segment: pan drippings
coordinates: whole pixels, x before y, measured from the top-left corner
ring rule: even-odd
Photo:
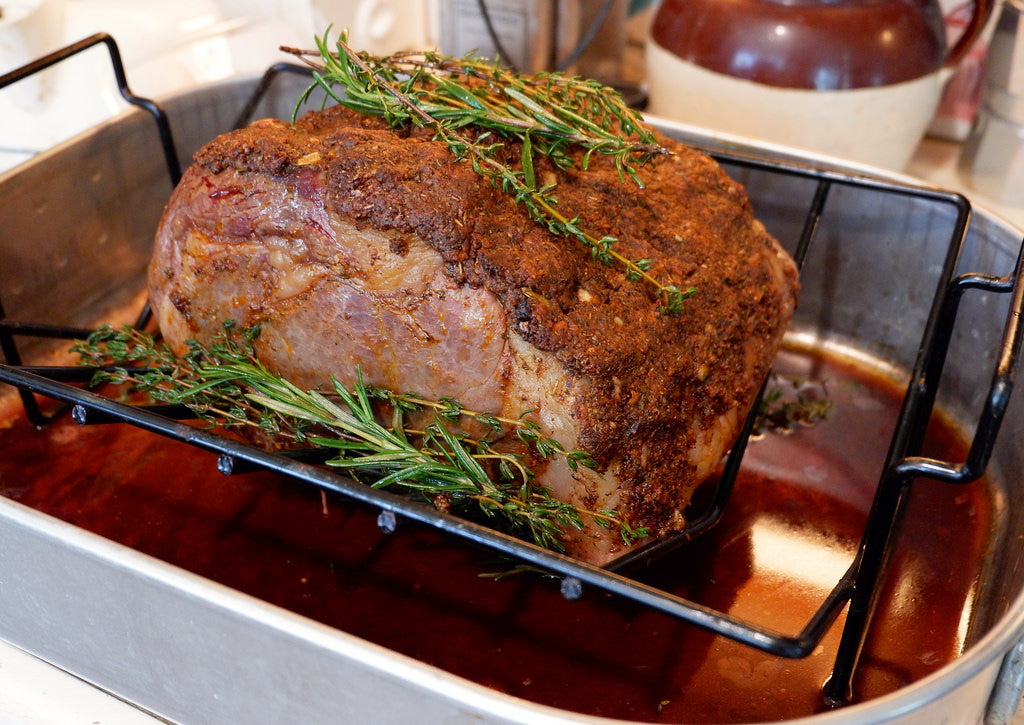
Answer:
[[[393,535],[380,532],[375,512],[268,474],[220,475],[214,455],[122,425],[77,426],[65,419],[40,432],[18,417],[0,431],[0,494],[211,579],[511,695],[578,712],[644,721],[742,722],[803,716],[821,710],[820,686],[832,668],[841,619],[814,653],[802,661],[776,658],[711,635],[635,604],[589,590],[577,602],[563,599],[556,583],[529,573],[494,579],[480,574],[506,571],[509,564],[427,528],[403,521]],[[708,533],[635,574],[638,578],[701,603],[791,634],[800,629],[853,558],[899,405],[897,389],[882,377],[831,359],[787,353],[780,364],[795,373],[824,380],[836,405],[826,423],[752,443],[724,519]],[[917,680],[958,656],[965,646],[962,619],[970,611],[993,518],[985,480],[958,488],[921,480],[915,485],[893,556],[881,614],[872,631],[857,683],[859,700],[875,697]],[[928,452],[948,460],[962,459],[963,446],[954,427],[933,425]]]

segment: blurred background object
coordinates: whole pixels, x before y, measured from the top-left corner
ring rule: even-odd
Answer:
[[[640,0],[348,0],[25,0],[0,3],[0,75],[97,32],[110,33],[119,45],[133,92],[151,98],[235,76],[261,73],[274,62],[295,59],[278,52],[280,44],[306,48],[331,25],[335,33],[348,28],[354,47],[378,55],[402,50],[436,48],[452,56],[475,52],[527,72],[557,69],[585,75],[619,87],[622,83],[628,16],[650,4]],[[6,169],[127,108],[116,89],[104,48],[98,48],[0,91],[0,170]],[[635,93],[641,85],[635,74],[627,90]]]
[[[896,170],[903,170],[932,121],[946,82],[983,31],[992,9],[992,0],[976,0],[967,24],[953,44],[947,46],[943,11],[938,1],[856,0],[662,0],[652,23],[646,69],[650,92],[650,110],[654,114],[740,136],[785,145]]]
[[[988,22],[964,54],[946,85],[937,109],[927,132],[932,137],[962,142],[969,133],[980,105],[988,46],[997,13],[993,11]],[[968,30],[974,11],[973,0],[942,0],[947,44],[951,45]]]
[[[989,48],[981,107],[972,131],[965,143],[960,161],[960,170],[967,186],[1005,204],[1024,208],[1024,16],[1024,4],[1019,0],[1004,0]]]
[[[280,44],[307,47],[328,27],[348,29],[355,47],[376,54],[433,47],[453,56],[475,51],[526,72],[555,69],[595,78],[622,91],[633,105],[669,119],[706,128],[719,134],[803,149],[895,170],[917,171],[947,164],[971,129],[981,101],[988,38],[996,22],[991,0],[935,0],[894,3],[886,0],[508,0],[143,0],[0,0],[0,74],[101,30],[112,34],[121,48],[133,92],[153,98],[229,77],[260,73],[274,62],[294,59],[279,52]],[[0,92],[0,170],[6,169],[127,108],[116,89],[104,50],[99,48]],[[779,12],[798,13],[803,26],[814,27],[826,11],[833,35],[824,46],[808,43],[807,28],[790,22]],[[957,144],[935,149],[922,166],[918,160],[923,135]],[[866,32],[860,7],[875,21],[902,23]],[[830,66],[812,53],[847,53]],[[802,70],[802,81],[784,78]],[[990,136],[998,122],[987,120]],[[860,42],[843,50],[839,42]]]
[[[300,0],[90,0],[26,0],[16,3],[0,3],[0,75],[102,30],[116,39],[125,64],[130,86],[139,95],[154,97],[241,74],[262,72],[270,63],[283,57],[277,49],[280,44],[310,45],[315,32],[322,32],[313,2]],[[8,168],[127,108],[117,89],[105,48],[97,47],[0,92],[0,170]]]

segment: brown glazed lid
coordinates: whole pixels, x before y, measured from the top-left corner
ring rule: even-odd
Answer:
[[[975,18],[947,56],[944,23],[938,0],[662,0],[652,23],[651,36],[661,47],[677,56],[712,71],[773,86],[825,90],[837,90],[893,84],[918,78],[959,60],[983,25],[991,9],[992,0],[975,1]]]

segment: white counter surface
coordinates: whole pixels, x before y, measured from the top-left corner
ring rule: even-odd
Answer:
[[[906,171],[910,175],[924,180],[933,185],[962,193],[976,206],[981,207],[1009,222],[1018,228],[1024,230],[1024,207],[1008,206],[986,196],[971,188],[969,181],[960,174],[957,168],[961,148],[960,144],[949,141],[927,138],[919,146]]]
[[[156,725],[164,722],[5,642],[0,639],[0,725]]]

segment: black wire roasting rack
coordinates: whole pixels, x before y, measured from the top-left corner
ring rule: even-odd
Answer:
[[[223,474],[255,468],[274,472],[379,509],[378,526],[389,533],[404,520],[417,521],[561,577],[561,591],[569,599],[579,598],[588,587],[633,600],[711,632],[773,655],[797,659],[810,654],[845,607],[849,607],[832,675],[823,694],[830,705],[848,702],[896,525],[913,481],[921,477],[958,485],[977,479],[984,472],[1009,400],[1024,330],[1020,324],[1024,305],[1020,255],[1009,277],[956,272],[971,216],[970,204],[962,195],[849,173],[713,150],[712,154],[728,169],[745,169],[804,180],[813,189],[792,254],[800,266],[816,240],[822,216],[834,191],[852,188],[881,194],[906,196],[949,210],[948,248],[885,462],[855,560],[797,635],[787,636],[681,598],[629,578],[629,569],[683,544],[716,525],[727,505],[754,419],[753,413],[725,462],[723,473],[706,507],[693,515],[684,533],[647,546],[605,568],[592,566],[519,540],[476,523],[457,518],[383,490],[374,489],[295,457],[267,452],[186,423],[192,414],[182,407],[131,405],[106,398],[81,387],[94,374],[90,368],[22,365],[19,338],[82,339],[92,331],[6,317],[0,300],[0,381],[17,387],[30,422],[43,427],[48,421],[35,396],[61,401],[77,423],[121,422],[213,452]],[[989,390],[965,461],[955,464],[919,456],[935,401],[962,297],[972,291],[1009,297],[1009,309]],[[116,43],[107,34],[98,34],[0,77],[1,89],[100,44],[108,49],[120,95],[152,116],[170,179],[176,184],[181,173],[169,118],[160,105],[134,95],[129,88]],[[236,127],[248,122],[266,92],[282,74],[307,74],[307,69],[281,63],[268,69],[237,118]],[[144,308],[136,324],[145,325],[150,313]]]

